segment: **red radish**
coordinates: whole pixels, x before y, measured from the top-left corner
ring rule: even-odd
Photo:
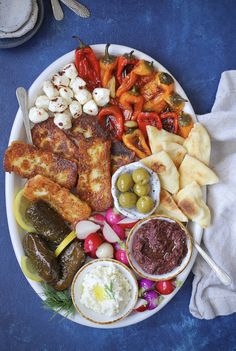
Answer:
[[[100,228],[100,225],[94,223],[94,222],[86,220],[82,220],[76,224],[76,230],[77,238],[81,240],[87,239],[86,238],[89,234],[97,232]]]
[[[100,225],[104,225],[104,224],[106,220],[104,215],[97,213],[94,214],[88,219]]]
[[[88,235],[84,242],[84,251],[90,255],[91,257],[95,258],[96,256],[96,251],[97,249],[104,241],[103,237],[98,233],[92,233]]]
[[[129,263],[126,253],[126,251],[121,249],[119,250],[117,250],[115,254],[116,261],[117,260],[121,262],[126,265],[129,265]]]
[[[123,228],[117,224],[114,224],[111,226],[112,228],[116,233],[119,237],[120,240],[124,240],[126,237],[125,232]]]
[[[123,228],[125,229],[130,228],[130,229],[139,221],[136,219],[125,218],[123,219],[116,224],[118,224]]]
[[[113,224],[117,224],[118,222],[122,220],[123,216],[118,213],[115,209],[111,208],[109,208],[106,212],[105,216],[106,218],[107,223],[111,225]]]
[[[119,241],[115,243],[114,242],[113,246],[116,251],[121,250],[119,249],[124,250],[125,250],[125,241]]]
[[[119,236],[115,233],[115,231],[111,228],[109,224],[105,223],[103,229],[103,235],[106,241],[110,243],[114,243],[120,240]]]
[[[144,299],[139,299],[137,303],[134,308],[135,311],[138,312],[143,312],[147,310],[147,304],[148,304],[146,300]]]
[[[167,295],[172,293],[174,291],[175,287],[173,284],[172,280],[168,280],[164,281],[158,281],[156,284],[156,289],[159,293],[163,295]]]

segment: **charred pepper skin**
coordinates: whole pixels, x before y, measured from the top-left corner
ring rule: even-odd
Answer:
[[[70,228],[66,225],[64,221],[58,213],[44,201],[38,201],[33,203],[27,208],[26,213],[26,217],[35,228],[37,233],[47,241],[52,242],[55,244],[59,244],[70,232]]]
[[[48,248],[46,242],[37,234],[33,233],[27,233],[23,240],[23,247],[26,254],[29,258],[37,270],[38,273],[42,279],[46,282],[50,284],[55,284],[59,280],[60,272],[60,267],[56,258],[53,252]]]
[[[74,277],[74,276],[80,267],[84,264],[86,257],[85,253],[80,242],[76,239],[65,249],[59,257],[59,263],[61,268],[61,272],[62,274],[60,280],[57,281],[53,286],[56,290],[61,291],[67,289],[71,284]]]
[[[112,75],[117,66],[118,59],[116,56],[110,55],[108,50],[110,45],[111,44],[106,44],[105,51],[105,55],[99,60],[101,72],[101,77],[102,87],[106,88],[109,82],[112,77]]]

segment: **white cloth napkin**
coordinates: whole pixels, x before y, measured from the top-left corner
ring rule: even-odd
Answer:
[[[220,183],[208,187],[207,196],[207,201],[212,213],[212,225],[204,231],[203,235],[202,246],[214,260],[219,265],[229,274],[232,280],[231,285],[227,286],[222,285],[211,269],[198,254],[193,270],[194,276],[192,287],[192,294],[189,307],[192,315],[201,319],[211,319],[220,315],[226,315],[236,312],[236,70],[232,71],[227,71],[222,74],[212,112],[198,117],[199,122],[205,125],[211,136],[212,144],[212,150],[210,166],[220,178]]]

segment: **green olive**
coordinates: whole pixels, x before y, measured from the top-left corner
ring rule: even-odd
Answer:
[[[153,199],[149,196],[143,196],[139,198],[136,205],[138,212],[143,213],[145,214],[150,212],[153,208],[154,207],[154,203]]]
[[[126,208],[130,208],[134,207],[137,201],[137,195],[131,192],[126,192],[121,194],[120,193],[119,199],[119,203],[122,207]]]
[[[145,185],[139,184],[135,184],[133,188],[134,193],[138,195],[139,196],[143,196],[148,195],[148,194],[150,191],[150,185],[148,184],[143,184]]]
[[[132,187],[134,183],[132,178],[131,174],[127,173],[123,173],[118,179],[117,183],[117,187],[120,192],[125,192],[129,191]]]
[[[135,183],[141,184],[144,185],[148,183],[150,179],[150,176],[147,170],[143,168],[139,168],[134,171],[133,170],[132,177]]]

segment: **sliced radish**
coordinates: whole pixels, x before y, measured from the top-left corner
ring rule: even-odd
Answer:
[[[106,218],[107,223],[111,225],[116,224],[120,221],[122,220],[123,216],[118,212],[117,211],[115,208],[109,208],[106,212],[105,216]]]
[[[126,237],[125,231],[124,228],[123,229],[120,225],[116,224],[114,224],[111,226],[112,228],[116,233],[119,237],[120,240],[124,240]]]
[[[103,229],[103,235],[106,241],[110,243],[114,243],[120,240],[119,236],[115,233],[115,231],[111,228],[109,224],[105,223]]]
[[[90,220],[97,224],[101,225],[105,225],[104,224],[106,220],[104,215],[97,213],[93,214],[89,219]]]
[[[138,312],[143,312],[147,310],[147,302],[146,300],[141,298],[140,300],[139,298],[134,308],[135,311]]]
[[[94,223],[94,222],[88,220],[84,220],[77,223],[76,226],[75,231],[76,229],[77,238],[81,240],[85,240],[89,234],[97,232],[100,228],[100,225]]]
[[[122,228],[126,229],[127,228],[131,228],[139,221],[136,219],[125,218],[123,219],[116,224],[119,224]]]

